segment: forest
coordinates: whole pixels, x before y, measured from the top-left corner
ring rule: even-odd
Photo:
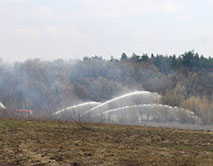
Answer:
[[[200,55],[192,50],[180,55],[166,55],[152,54],[150,55],[146,54],[138,55],[135,53],[129,56],[123,52],[119,60],[113,57],[109,59],[105,59],[100,56],[85,57],[81,60],[67,60],[59,59],[52,61],[43,61],[39,59],[30,59],[23,62],[15,62],[12,64],[5,63],[3,59],[0,62],[0,100],[7,108],[16,109],[32,109],[38,117],[47,117],[56,111],[65,107],[87,101],[94,101],[98,102],[107,100],[113,97],[129,92],[137,90],[144,90],[153,92],[157,92],[162,95],[161,102],[163,104],[184,108],[192,111],[197,115],[201,117],[205,124],[213,124],[213,58]]]

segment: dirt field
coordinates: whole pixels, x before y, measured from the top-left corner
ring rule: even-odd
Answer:
[[[67,122],[41,121],[11,120],[0,120],[0,166],[20,165],[27,166],[33,165],[34,166],[79,166],[83,165],[87,166],[100,165],[119,165],[123,166],[146,165],[203,165],[213,165],[213,132],[203,131],[187,131],[181,130],[146,127],[125,126],[115,125],[87,124],[82,124]]]

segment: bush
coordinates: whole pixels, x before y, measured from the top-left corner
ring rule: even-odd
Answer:
[[[213,102],[209,100],[205,97],[202,98],[193,96],[186,100],[187,101],[182,102],[181,107],[182,107],[189,110],[193,111],[196,114],[201,117],[205,125],[206,124],[211,124],[213,121]]]
[[[169,91],[168,91],[164,94],[162,96],[161,100],[162,104],[173,106],[175,106],[179,107],[184,100],[185,100],[186,92],[185,87],[178,84],[177,85],[173,90]]]

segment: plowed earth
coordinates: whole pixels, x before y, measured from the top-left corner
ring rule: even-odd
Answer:
[[[110,165],[132,166],[137,165],[194,165],[213,165],[213,133],[206,131],[196,131],[146,127],[125,126],[117,125],[95,124],[73,123],[69,122],[43,121],[11,120],[0,120],[0,165],[3,166],[17,165],[26,166],[67,166]]]

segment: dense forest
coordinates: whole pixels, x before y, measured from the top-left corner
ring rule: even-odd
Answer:
[[[124,52],[119,60],[112,57],[108,61],[99,56],[89,57],[84,57],[83,60],[67,61],[60,59],[52,61],[42,61],[38,59],[27,60],[24,62],[16,62],[13,64],[8,64],[1,60],[0,65],[0,101],[8,108],[27,109],[31,109],[39,116],[48,116],[52,113],[62,108],[85,101],[103,101],[130,91],[139,90],[145,90],[153,92],[159,92],[162,96],[162,104],[185,108],[193,111],[203,119],[206,124],[213,124],[213,58],[207,58],[193,51],[189,51],[181,55],[172,55],[170,56],[149,54],[138,55],[134,53],[128,57]]]

